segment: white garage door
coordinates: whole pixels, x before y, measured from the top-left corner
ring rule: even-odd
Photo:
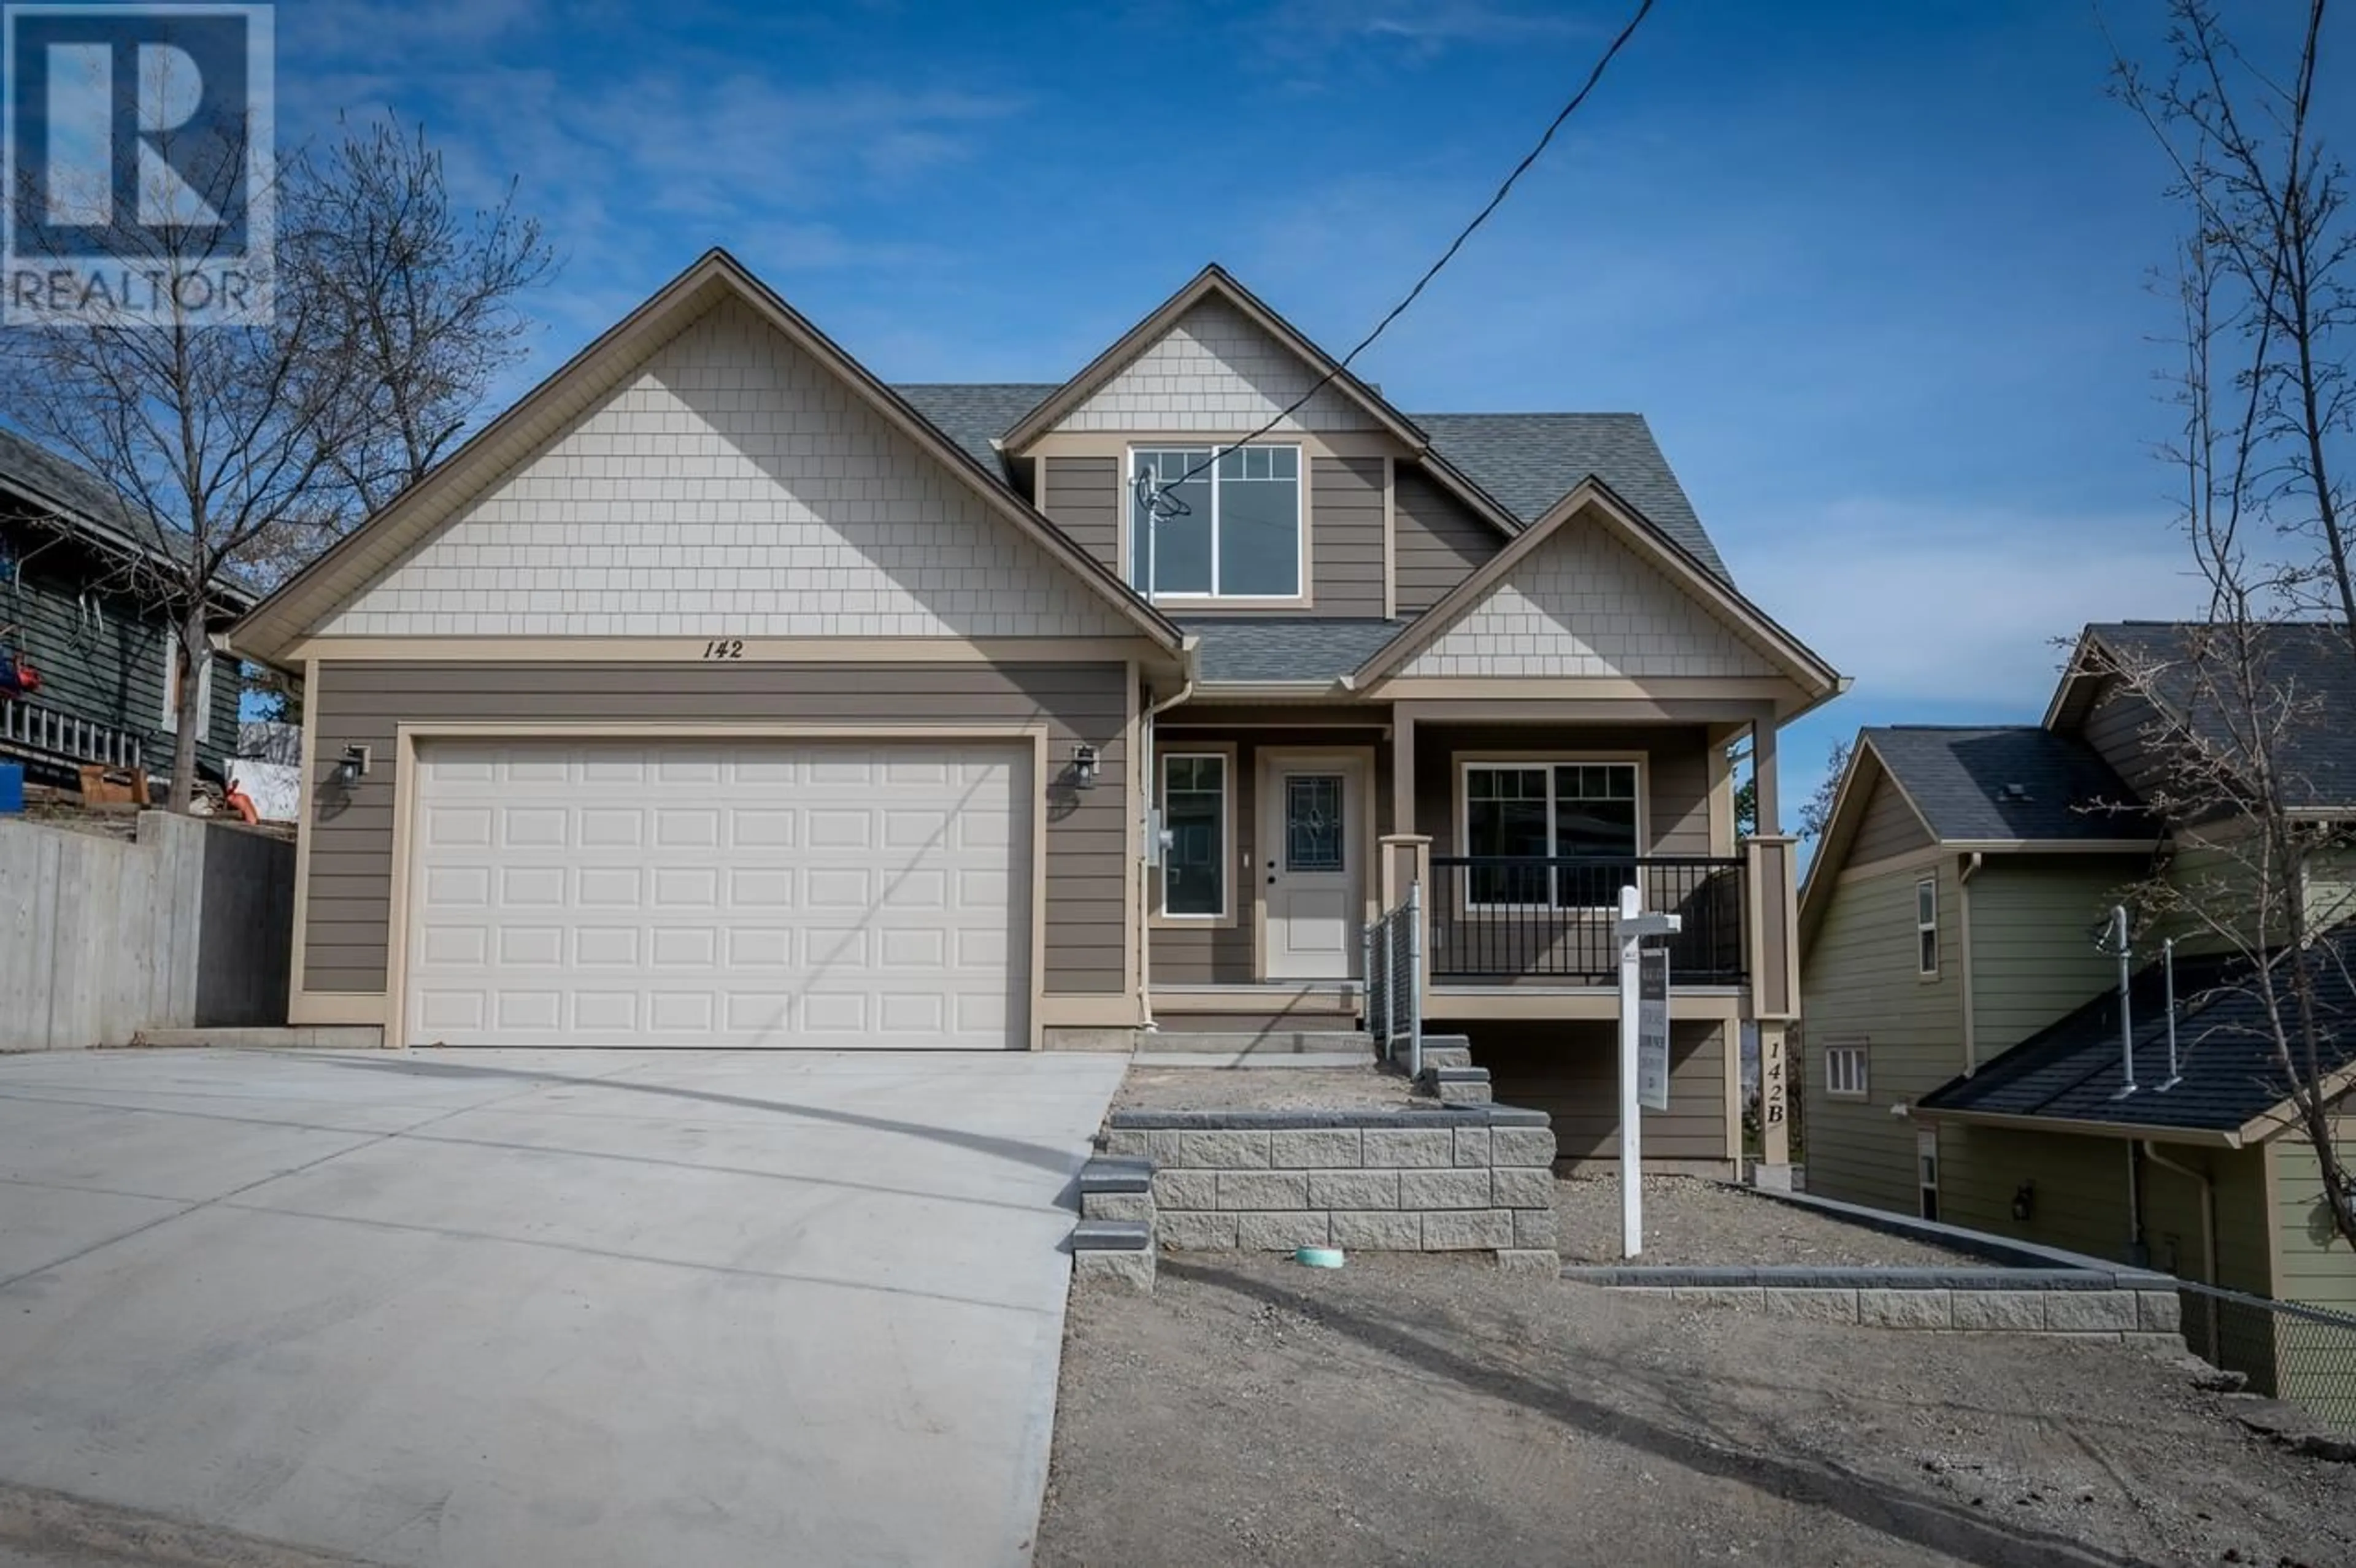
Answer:
[[[1026,752],[1017,747],[916,743],[422,742],[409,895],[406,1031],[412,1042],[517,1046],[710,1046],[781,1048],[1011,1048],[1026,1043],[1029,826]]]

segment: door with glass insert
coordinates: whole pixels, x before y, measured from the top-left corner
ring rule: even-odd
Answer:
[[[1365,830],[1363,762],[1355,758],[1268,758],[1259,845],[1265,909],[1267,976],[1272,979],[1344,979],[1355,975],[1363,921]]]

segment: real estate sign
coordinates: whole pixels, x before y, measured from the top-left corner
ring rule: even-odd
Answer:
[[[1637,1073],[1638,1101],[1644,1109],[1667,1111],[1669,1081],[1668,1018],[1669,979],[1667,950],[1653,948],[1642,950],[1638,990],[1638,1054]]]

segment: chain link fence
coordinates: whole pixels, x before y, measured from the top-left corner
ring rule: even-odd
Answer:
[[[2216,1366],[2245,1375],[2249,1392],[2287,1401],[2339,1431],[2356,1433],[2356,1316],[2254,1296],[2193,1282],[2179,1282],[2183,1337],[2190,1350]]]

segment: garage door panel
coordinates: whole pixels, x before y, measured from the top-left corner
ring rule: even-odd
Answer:
[[[1029,897],[1029,812],[1019,808],[1029,765],[1018,748],[926,743],[485,741],[423,745],[409,956],[412,1040],[517,1045],[955,1046],[1001,1048],[1023,1043]]]

